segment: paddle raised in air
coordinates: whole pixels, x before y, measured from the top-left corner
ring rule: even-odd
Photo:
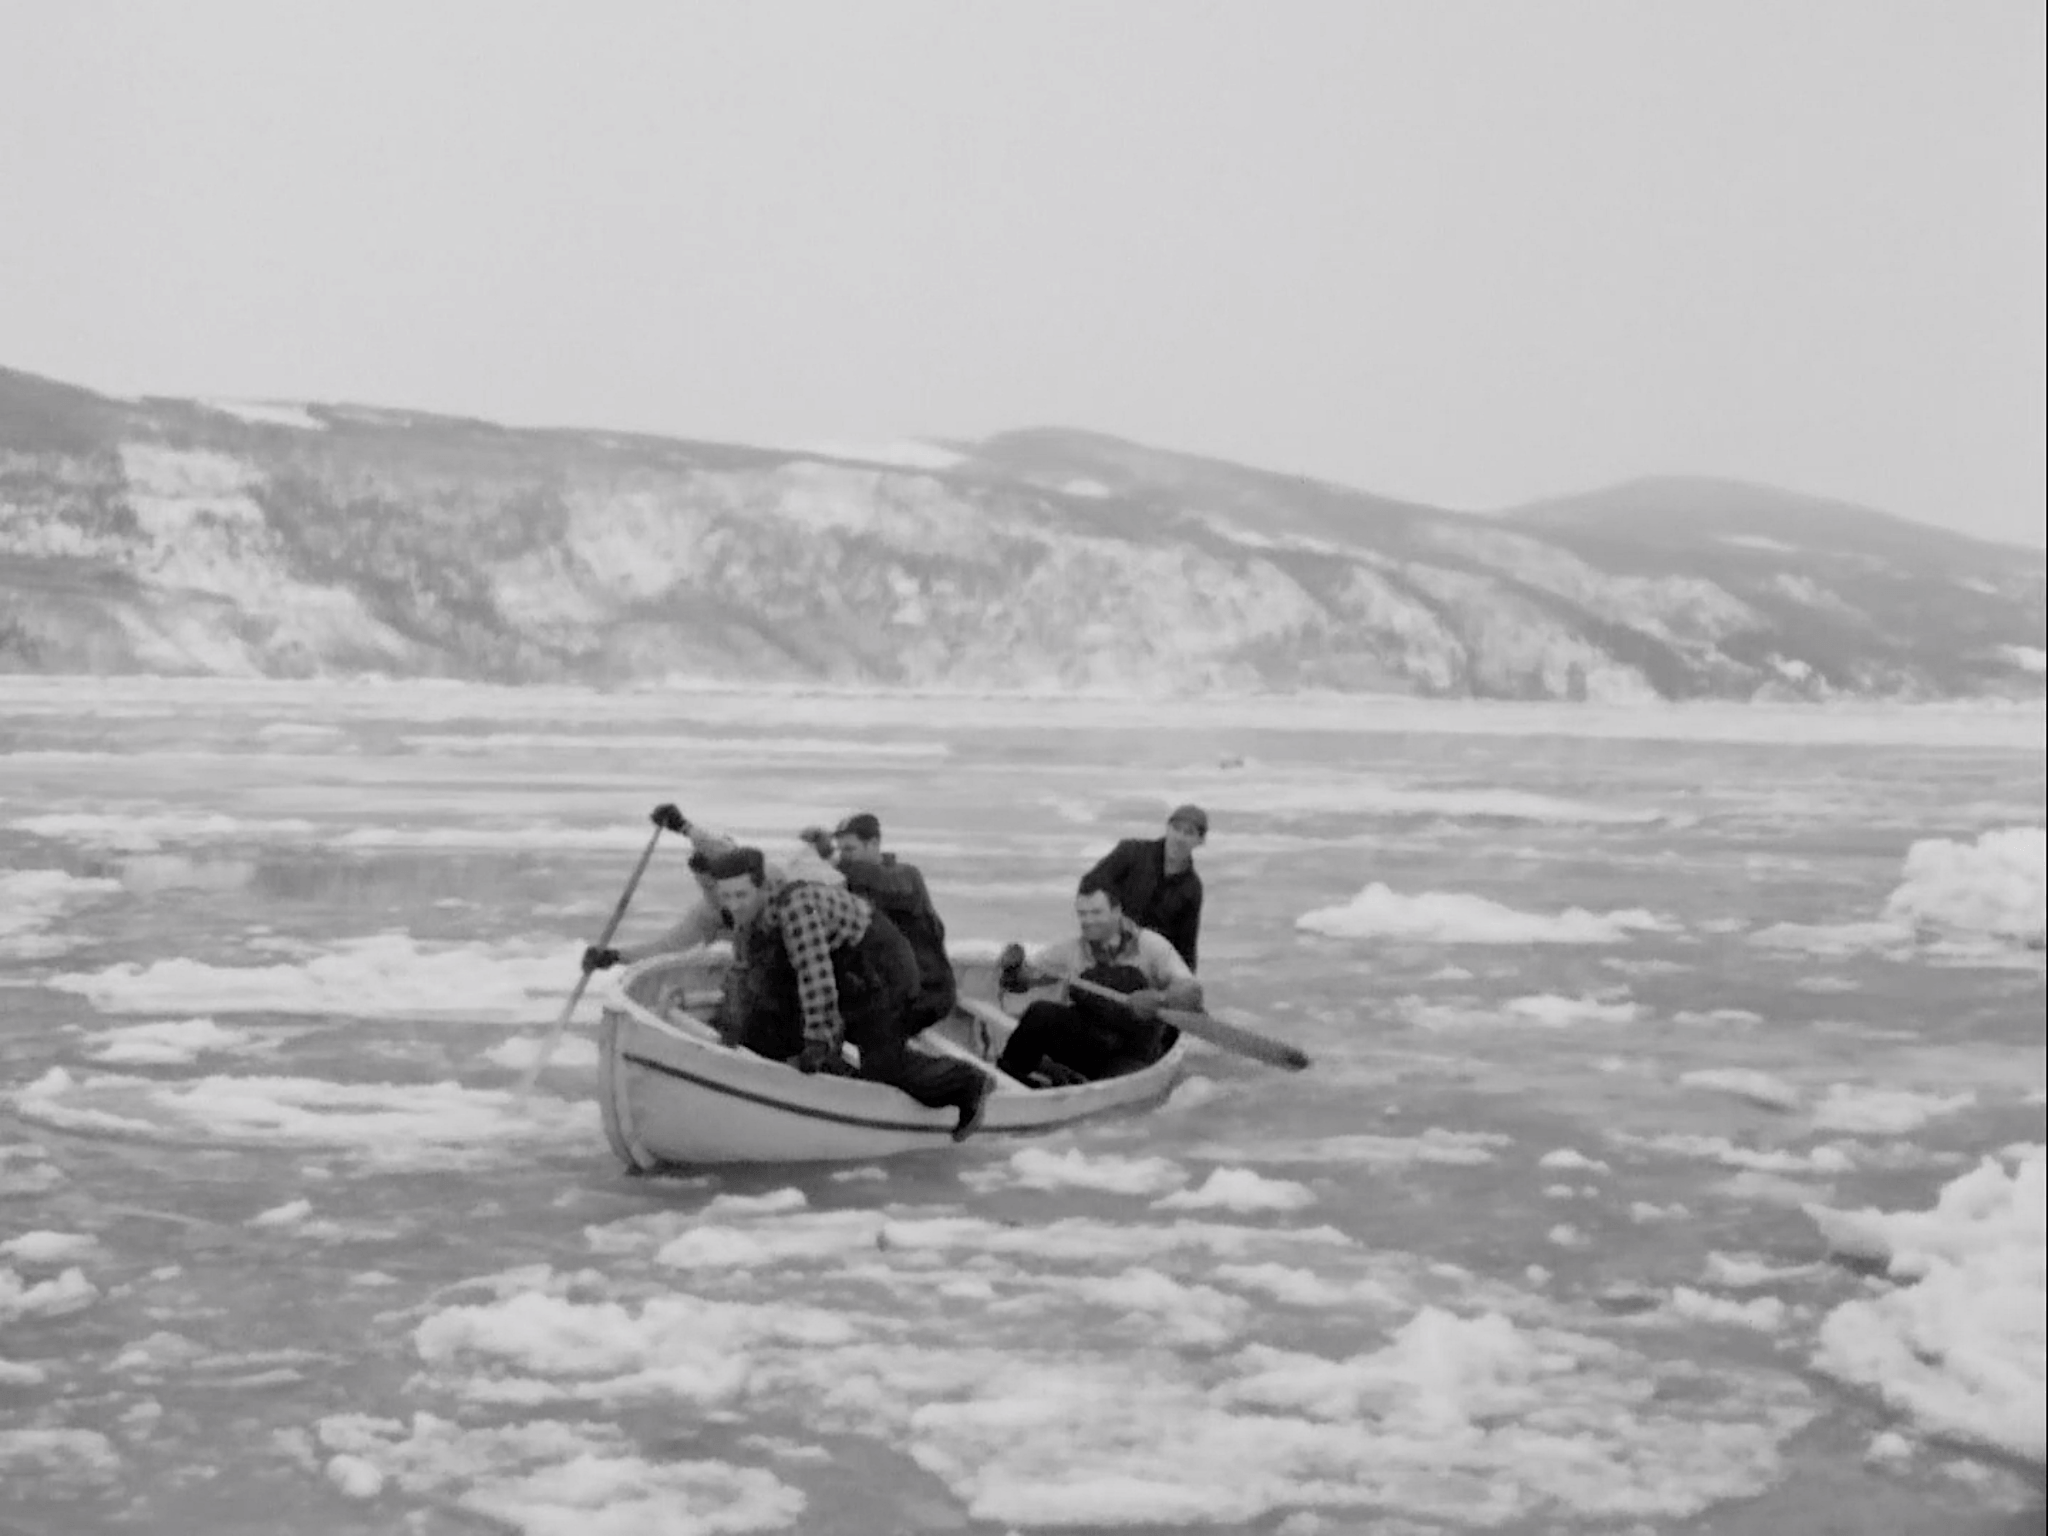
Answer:
[[[521,1097],[530,1093],[557,1046],[588,984],[592,971],[586,967],[580,975],[566,1003],[521,1082],[518,1091]],[[654,815],[655,829],[640,857],[600,937],[592,948],[601,951],[609,947],[664,830],[665,822],[658,812]]]

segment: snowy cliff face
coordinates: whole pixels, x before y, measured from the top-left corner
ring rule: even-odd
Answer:
[[[1497,518],[1465,517],[1281,475],[1073,432],[1025,431],[967,445],[785,451],[588,432],[538,431],[356,407],[112,399],[0,370],[0,669],[302,674],[365,670],[506,680],[750,680],[987,689],[1162,691],[1317,688],[1618,701],[1659,697],[2040,696],[2043,612],[2042,558],[1759,487],[1653,481]]]

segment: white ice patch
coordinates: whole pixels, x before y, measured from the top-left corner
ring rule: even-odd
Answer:
[[[1402,895],[1375,881],[1342,906],[1319,908],[1296,918],[1298,929],[1340,938],[1385,938],[1433,943],[1598,945],[1627,942],[1633,932],[1670,932],[1673,924],[1643,909],[1629,909],[1600,914],[1576,907],[1551,915],[1519,911],[1483,897],[1465,893],[1428,892],[1418,896]]]
[[[1814,1129],[1853,1135],[1899,1135],[1918,1129],[1932,1119],[1968,1108],[1976,1102],[1974,1092],[1944,1096],[1910,1091],[1837,1084],[1830,1087],[1825,1098],[1813,1110]]]
[[[84,996],[103,1013],[182,1011],[219,1013],[267,1012],[373,1018],[459,1018],[501,1022],[540,1022],[556,1015],[576,976],[579,950],[556,941],[427,944],[395,931],[341,942],[298,965],[223,966],[181,958],[115,965],[97,972],[60,974],[46,984]]]
[[[1625,1132],[1609,1132],[1610,1139],[1620,1145],[1644,1148],[1689,1158],[1710,1160],[1723,1166],[1769,1175],[1821,1172],[1837,1175],[1855,1166],[1847,1154],[1832,1146],[1821,1146],[1804,1153],[1783,1149],[1746,1148],[1725,1137],[1680,1133],[1670,1133],[1647,1137]]]
[[[43,1148],[32,1143],[0,1144],[0,1198],[32,1196],[46,1192],[64,1183],[67,1178]]]
[[[53,813],[14,819],[9,824],[12,829],[100,851],[154,853],[165,843],[233,841],[268,842],[284,837],[305,838],[319,830],[314,823],[298,818],[250,819],[215,813],[166,812],[123,814],[83,813]]]
[[[117,1471],[121,1460],[106,1436],[94,1430],[64,1428],[0,1429],[0,1485],[35,1486],[53,1493],[69,1484],[103,1478]]]
[[[106,1254],[93,1235],[38,1230],[0,1242],[0,1255],[24,1265],[51,1266],[104,1258]]]
[[[1287,1305],[1308,1308],[1366,1307],[1390,1309],[1400,1306],[1402,1298],[1397,1290],[1374,1278],[1336,1279],[1306,1268],[1270,1263],[1253,1264],[1222,1264],[1213,1271],[1216,1280],[1264,1295]]]
[[[1515,998],[1503,1005],[1503,1012],[1510,1021],[1528,1023],[1550,1028],[1563,1028],[1586,1024],[1612,1025],[1633,1023],[1641,1017],[1642,1008],[1633,1002],[1621,1001],[1604,1002],[1594,997],[1570,997],[1546,994]]]
[[[59,954],[77,945],[76,936],[46,930],[73,913],[122,889],[118,881],[75,876],[62,871],[37,869],[0,872],[0,956],[25,961]]]
[[[1113,1155],[1088,1156],[1074,1147],[1058,1153],[1029,1146],[1014,1153],[1008,1161],[1013,1182],[1024,1187],[1043,1190],[1080,1189],[1132,1195],[1155,1194],[1184,1184],[1186,1176],[1181,1167],[1162,1157],[1126,1158]]]
[[[853,761],[902,759],[937,762],[951,756],[951,748],[943,742],[926,740],[869,740],[823,737],[741,737],[688,734],[661,735],[600,733],[572,729],[554,733],[494,732],[471,735],[448,733],[414,733],[399,738],[409,748],[441,754],[525,754],[540,750],[557,750],[579,754],[619,752],[697,760],[730,757],[751,765],[779,759],[815,760],[823,765]],[[635,831],[644,840],[644,822]]]
[[[1935,838],[1914,843],[1907,854],[1902,884],[1889,897],[1883,914],[1886,921],[1939,934],[1990,938],[2042,947],[2044,940],[2044,907],[2048,907],[2048,831],[2038,826],[1988,831],[1971,844]]]
[[[1315,1202],[1316,1197],[1308,1187],[1292,1181],[1269,1179],[1249,1170],[1217,1168],[1198,1188],[1177,1191],[1153,1202],[1154,1208],[1173,1210],[1221,1209],[1242,1212],[1302,1210]]]
[[[555,1044],[546,1061],[551,1069],[580,1071],[597,1069],[600,1059],[598,1043],[587,1036],[565,1033]],[[509,1070],[527,1071],[541,1057],[545,1037],[515,1037],[498,1043],[481,1053],[482,1059]]]
[[[1495,1161],[1495,1149],[1511,1144],[1511,1136],[1487,1132],[1455,1132],[1432,1126],[1414,1137],[1350,1134],[1308,1139],[1263,1138],[1254,1143],[1205,1145],[1194,1149],[1194,1154],[1226,1163],[1255,1162],[1354,1165],[1369,1169],[1397,1168],[1420,1164],[1475,1166]]]
[[[1789,922],[1773,924],[1750,935],[1750,942],[1764,947],[1799,951],[1820,958],[1837,959],[1867,953],[1902,955],[1911,948],[1912,931],[1899,923],[1883,921],[1857,921],[1837,924],[1802,924]],[[1831,977],[1801,978],[1801,989],[1817,991],[1854,990],[1854,984]]]
[[[1235,1529],[1317,1509],[1349,1522],[1393,1512],[1441,1523],[1569,1527],[1597,1521],[1675,1519],[1764,1488],[1777,1474],[1777,1445],[1812,1417],[1804,1387],[1644,1356],[1613,1342],[1430,1306],[1411,1314],[1374,1275],[1343,1279],[1280,1261],[1322,1231],[1072,1221],[1016,1226],[946,1213],[884,1219],[883,1240],[858,1251],[829,1244],[744,1274],[705,1270],[624,1300],[591,1293],[598,1276],[525,1271],[488,1282],[497,1299],[432,1313],[414,1333],[423,1369],[409,1389],[448,1403],[407,1423],[347,1416],[321,1422],[323,1450],[358,1457],[403,1488],[518,1524],[519,1510],[501,1496],[511,1460],[534,1488],[550,1470],[657,1459],[619,1425],[727,1418],[764,1427],[776,1443],[857,1440],[904,1457],[947,1488],[971,1520],[1009,1528],[1167,1522]],[[1342,1306],[1367,1347],[1335,1359],[1245,1336],[1274,1314],[1219,1285],[1295,1306]],[[1143,1325],[1170,1347],[1110,1353],[1093,1342]],[[751,1219],[753,1234],[828,1226],[825,1212]],[[1438,1297],[1458,1297],[1475,1279],[1442,1265],[1425,1282]],[[599,1406],[612,1443],[593,1452],[577,1413]],[[687,1217],[677,1214],[619,1224],[648,1236]],[[1412,1264],[1390,1264],[1408,1293],[1426,1280]]]
[[[1510,821],[1549,825],[1645,825],[1663,820],[1663,812],[1565,799],[1506,788],[1458,789],[1426,784],[1400,786],[1351,773],[1309,775],[1239,769],[1187,774],[1171,790],[1156,793],[1160,820],[1174,803],[1192,799],[1216,815],[1268,818],[1343,815],[1381,817],[1436,817],[1454,820]]]
[[[1827,1373],[1878,1392],[1889,1404],[1937,1434],[1991,1446],[2040,1464],[2048,1461],[2044,1359],[2048,1351],[2048,1147],[2029,1146],[2011,1174],[1991,1159],[1945,1186],[1931,1211],[1889,1213],[1808,1208],[1834,1251],[1885,1263],[1900,1287],[1877,1297],[1846,1302],[1829,1314],[1822,1326],[1816,1364]]]
[[[334,1149],[383,1167],[484,1167],[529,1154],[535,1145],[572,1146],[592,1144],[598,1131],[593,1107],[538,1094],[523,1100],[513,1092],[470,1089],[452,1081],[432,1084],[343,1084],[312,1078],[215,1076],[174,1081],[106,1074],[73,1075],[54,1067],[33,1082],[0,1095],[26,1121],[60,1128],[182,1144]]]
[[[100,1032],[90,1037],[96,1048],[87,1053],[87,1059],[100,1063],[130,1065],[175,1065],[193,1063],[202,1053],[241,1051],[255,1038],[249,1031],[224,1028],[210,1018],[201,1017],[175,1021],[165,1021]]]
[[[1591,1158],[1571,1148],[1559,1148],[1545,1154],[1538,1160],[1538,1166],[1553,1169],[1572,1169],[1606,1173],[1611,1171],[1610,1164]]]
[[[1671,1314],[1692,1320],[1735,1325],[1763,1332],[1775,1332],[1784,1326],[1787,1315],[1787,1305],[1777,1297],[1759,1297],[1738,1301],[1718,1297],[1688,1287],[1680,1286],[1673,1289],[1668,1306]]]
[[[12,1268],[0,1268],[0,1324],[8,1324],[22,1318],[61,1316],[80,1310],[92,1304],[100,1295],[99,1289],[85,1276],[82,1270],[74,1266],[65,1269],[53,1278],[37,1282],[24,1282],[20,1274]]]
[[[1812,1278],[1821,1272],[1821,1265],[1814,1263],[1786,1266],[1772,1264],[1768,1259],[1754,1255],[1729,1255],[1716,1250],[1707,1254],[1705,1279],[1723,1289],[1750,1289]]]
[[[643,1456],[622,1429],[606,1423],[544,1420],[492,1428],[467,1428],[429,1413],[418,1413],[408,1422],[356,1414],[330,1416],[318,1424],[319,1443],[331,1453],[327,1473],[345,1493],[372,1498],[390,1483],[412,1497],[442,1498],[494,1527],[536,1536],[728,1536],[787,1528],[804,1512],[804,1496],[764,1469],[662,1455]]]

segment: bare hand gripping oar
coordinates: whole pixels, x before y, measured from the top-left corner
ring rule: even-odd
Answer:
[[[1245,1027],[1227,1023],[1205,1013],[1162,1007],[1156,1013],[1160,1020],[1220,1048],[1289,1070],[1298,1071],[1310,1066],[1310,1058],[1297,1047]],[[1079,978],[1063,978],[1070,988],[1129,1007],[1129,1000],[1124,994]]]
[[[565,1006],[542,1045],[538,1054],[521,1081],[518,1091],[522,1098],[530,1092],[559,1042],[590,979],[591,971],[583,970]],[[603,931],[594,948],[601,950],[609,946],[662,834],[663,826],[658,822]]]

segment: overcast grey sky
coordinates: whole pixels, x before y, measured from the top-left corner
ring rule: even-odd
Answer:
[[[2043,7],[2035,0],[1638,0],[906,3],[599,4],[0,1],[0,362],[113,391],[368,401],[494,417],[784,444],[982,433],[1068,423],[1474,510],[1656,472],[1720,473],[1849,498],[1968,531],[2038,544],[2044,488]]]

